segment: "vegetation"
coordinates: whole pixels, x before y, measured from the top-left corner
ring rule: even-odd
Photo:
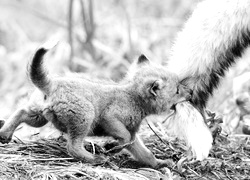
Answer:
[[[43,42],[52,37],[57,37],[61,40],[57,47],[49,54],[46,63],[51,72],[58,74],[66,74],[71,72],[86,73],[89,77],[109,78],[118,81],[123,77],[132,61],[142,53],[152,60],[163,64],[167,62],[174,39],[178,31],[182,28],[183,24],[199,0],[129,0],[125,1],[117,0],[94,1],[88,0],[66,0],[58,1],[44,0],[30,1],[26,0],[16,1],[0,0],[0,118],[5,119],[19,106],[27,100],[27,96],[32,90],[32,86],[26,74],[27,65],[36,48]],[[234,85],[232,79],[237,76],[243,74],[249,70],[249,64],[246,60],[250,53],[246,53],[242,60],[229,72],[219,89],[209,103],[209,108],[224,116],[223,131],[216,141],[208,159],[202,162],[184,163],[183,172],[179,172],[176,166],[157,170],[150,169],[137,164],[125,153],[121,153],[111,156],[107,163],[94,166],[73,160],[66,152],[64,139],[56,139],[60,134],[49,125],[41,129],[30,128],[24,125],[18,129],[14,136],[16,140],[7,145],[0,144],[0,179],[177,179],[249,179],[250,173],[250,146],[249,137],[245,135],[234,135],[241,132],[241,125],[238,126],[239,118],[239,111],[235,104],[233,95],[242,91],[241,85]],[[171,139],[160,130],[165,128],[158,125],[161,138],[164,143],[144,124],[140,133],[149,148],[160,158],[170,158],[177,162],[180,158],[185,156],[186,149],[183,142]],[[88,145],[90,150],[105,154],[106,150],[98,143]]]

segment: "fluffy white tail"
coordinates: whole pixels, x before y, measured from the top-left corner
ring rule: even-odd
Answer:
[[[171,117],[169,118],[168,123],[169,132],[184,140],[189,148],[190,148],[193,154],[193,157],[197,159],[198,160],[202,160],[208,157],[209,152],[212,146],[213,139],[210,131],[207,126],[204,122],[203,118],[199,111],[193,107],[190,103],[186,102],[183,102],[176,105],[176,110],[175,114]]]

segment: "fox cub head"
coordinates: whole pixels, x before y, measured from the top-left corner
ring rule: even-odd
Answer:
[[[152,111],[153,113],[158,114],[164,113],[169,111],[169,109],[174,108],[177,103],[190,99],[190,91],[182,85],[179,82],[177,75],[173,74],[172,72],[168,72],[165,67],[153,63],[149,60],[142,54],[132,65],[127,74],[126,80],[133,82],[135,90],[139,93],[139,95]]]

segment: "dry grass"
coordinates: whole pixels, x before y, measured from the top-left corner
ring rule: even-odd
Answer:
[[[62,139],[40,140],[33,142],[28,142],[14,141],[9,144],[0,146],[0,175],[1,179],[42,179],[46,180],[53,179],[123,179],[141,179],[145,180],[158,179],[239,179],[249,179],[250,173],[250,145],[249,136],[235,136],[227,137],[219,136],[207,160],[200,162],[191,162],[183,164],[183,172],[178,172],[177,167],[168,167],[171,169],[164,168],[157,170],[145,167],[136,162],[127,154],[123,152],[110,156],[106,163],[97,165],[93,165],[77,161],[71,158],[67,153],[65,146],[66,141]],[[163,143],[155,136],[150,136],[146,142],[146,144],[149,148],[157,157],[162,159],[171,158],[175,163],[186,154],[184,152],[185,146],[180,142],[176,141],[172,141],[167,145]],[[105,154],[105,149],[95,144],[95,153],[101,154]],[[86,148],[91,151],[93,147],[90,143]]]
[[[68,155],[65,146],[65,140],[59,139],[52,139],[50,140],[40,140],[36,142],[28,142],[24,143],[20,141],[15,141],[5,145],[1,145],[0,150],[1,153],[0,158],[1,163],[0,178],[15,179],[19,178],[22,179],[151,179],[150,176],[155,177],[165,177],[160,172],[152,169],[137,169],[140,165],[128,156],[130,155],[124,153],[109,157],[106,163],[95,165],[84,163],[75,160]],[[106,150],[95,144],[95,153],[100,154],[105,154]],[[92,145],[87,145],[87,149],[91,150],[93,149]],[[143,171],[147,172],[144,176]]]

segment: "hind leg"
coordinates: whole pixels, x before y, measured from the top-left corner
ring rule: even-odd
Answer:
[[[5,120],[0,120],[0,130],[2,128],[5,122]]]
[[[101,156],[97,155],[95,155],[87,151],[84,146],[84,139],[86,136],[86,134],[79,134],[75,137],[74,138],[71,136],[75,136],[74,133],[70,133],[67,146],[67,149],[70,155],[74,157],[75,159],[80,160],[85,162],[94,163],[101,163],[105,162],[105,158]]]
[[[73,98],[68,100],[65,103],[61,101],[59,103],[55,103],[51,110],[45,111],[46,117],[53,119],[52,123],[60,130],[64,129],[67,133],[68,137],[67,145],[67,149],[70,155],[74,157],[75,159],[87,162],[94,163],[98,163],[103,159],[98,156],[94,155],[86,150],[84,146],[85,141],[85,137],[87,136],[91,129],[95,116],[95,111],[92,103],[82,98],[74,99]]]
[[[105,161],[105,159],[104,158],[100,156],[94,155],[86,150],[84,146],[84,140],[90,130],[90,126],[89,122],[91,122],[86,120],[85,122],[87,123],[74,123],[78,120],[73,120],[75,121],[71,121],[70,125],[69,125],[67,130],[68,132],[68,138],[67,149],[70,155],[74,157],[75,159],[91,163],[101,163]]]
[[[20,108],[14,112],[6,121],[3,126],[0,130],[0,142],[3,143],[9,143],[15,130],[20,124],[24,122],[33,127],[41,127],[47,123],[48,121],[41,115],[41,111],[39,110],[30,110],[30,108]]]

